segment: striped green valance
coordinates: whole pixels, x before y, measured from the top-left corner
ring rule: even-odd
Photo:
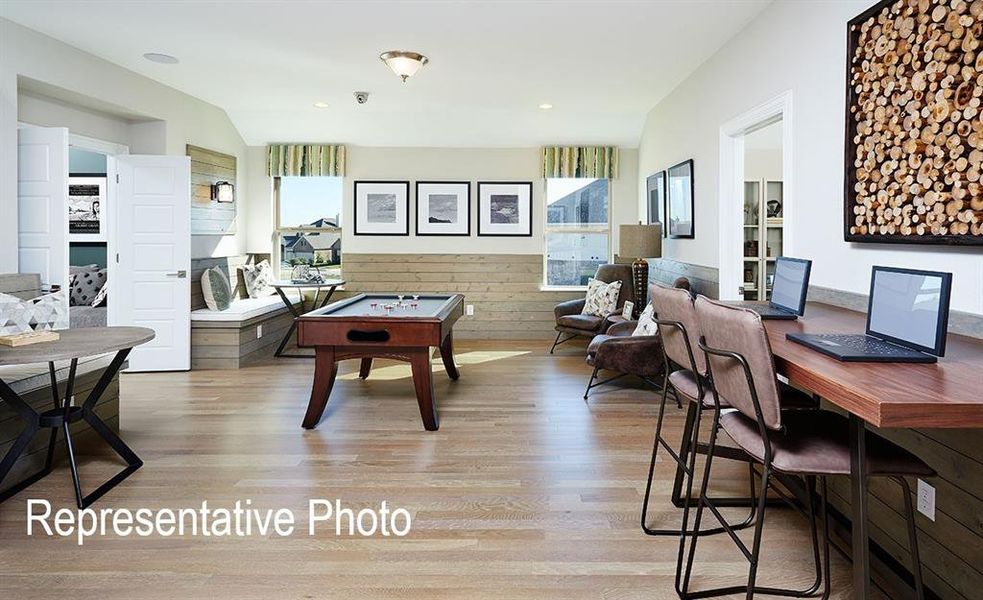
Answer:
[[[346,147],[341,145],[269,144],[268,149],[268,174],[273,177],[284,176],[344,176],[346,168]]]
[[[603,146],[578,146],[566,147],[555,146],[543,148],[543,174],[545,178],[602,178],[613,179],[618,177],[618,165],[619,155],[617,147]]]

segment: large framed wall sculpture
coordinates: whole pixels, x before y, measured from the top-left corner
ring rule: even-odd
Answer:
[[[844,205],[844,238],[852,242],[983,245],[983,111],[983,0],[884,0],[848,22]]]

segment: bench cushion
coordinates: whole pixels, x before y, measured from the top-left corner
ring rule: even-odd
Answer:
[[[244,321],[283,309],[285,311],[285,306],[278,295],[258,298],[237,299],[232,301],[228,309],[220,311],[214,311],[206,308],[197,310],[191,312],[191,321],[233,322]]]

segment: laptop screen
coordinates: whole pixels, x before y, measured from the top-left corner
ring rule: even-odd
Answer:
[[[771,304],[792,312],[800,316],[804,315],[805,303],[811,266],[811,261],[786,257],[777,257],[771,299]]]
[[[872,273],[871,289],[868,311],[867,334],[888,339],[906,346],[940,356],[944,355],[951,280],[951,273],[897,269],[874,266]]]

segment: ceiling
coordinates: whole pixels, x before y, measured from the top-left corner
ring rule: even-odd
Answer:
[[[224,108],[248,145],[279,141],[342,142],[365,145],[418,146],[530,146],[544,144],[600,143],[636,147],[647,111],[755,16],[770,0],[534,1],[255,1],[243,2],[199,1],[103,0],[99,2],[3,0],[0,15]],[[429,56],[431,63],[404,85],[377,57],[390,49],[414,50]],[[144,52],[168,53],[181,59],[178,65],[154,64],[142,58]],[[353,91],[371,92],[367,105],[355,105]],[[549,112],[537,108],[542,102],[555,105]],[[314,102],[327,102],[330,108],[315,109]]]

